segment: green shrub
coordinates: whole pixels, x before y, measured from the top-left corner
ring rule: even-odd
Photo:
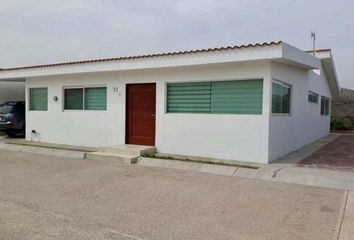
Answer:
[[[345,124],[344,122],[335,120],[332,120],[331,123],[331,130],[353,130],[353,124],[354,122],[351,122],[351,124]]]

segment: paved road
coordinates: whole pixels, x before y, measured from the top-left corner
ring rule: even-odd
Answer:
[[[246,239],[316,239],[327,240],[337,236],[348,192],[339,190],[269,182],[176,170],[120,165],[112,163],[53,157],[0,150],[0,239],[27,239],[31,240],[48,239],[118,239],[122,240],[143,239],[167,240],[172,239],[215,240]],[[341,225],[350,230],[352,225]]]

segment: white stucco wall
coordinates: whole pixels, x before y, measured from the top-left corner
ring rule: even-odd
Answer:
[[[1,82],[0,80],[0,104],[1,104],[8,101],[24,101],[25,99],[25,83],[23,82]]]
[[[203,72],[196,69],[190,73],[178,74],[174,74],[174,78],[170,78],[166,81],[221,80],[256,79],[263,78],[263,115],[214,114],[165,114],[165,81],[160,82],[157,87],[158,93],[157,99],[158,105],[157,132],[157,146],[159,151],[169,153],[191,155],[257,162],[267,162],[268,148],[268,144],[269,96],[265,93],[269,92],[270,80],[270,63],[265,62],[263,63],[243,64],[213,67],[208,67]]]
[[[331,95],[323,69],[320,72],[320,76],[313,71],[309,71],[294,67],[277,63],[271,63],[271,74],[272,78],[289,84],[292,86],[291,91],[291,113],[287,115],[270,114],[269,153],[269,157],[270,161],[274,160],[320,138],[328,134],[330,130],[330,116],[323,116],[320,114],[321,96],[325,96],[331,98]],[[317,93],[320,95],[318,104],[308,102],[308,91],[312,91]]]
[[[127,71],[68,75],[30,78],[26,79],[27,86],[26,93],[30,87],[48,87],[49,104],[47,112],[37,112],[31,111],[27,113],[27,140],[32,140],[31,130],[36,130],[40,135],[39,139],[33,139],[46,142],[88,146],[107,146],[125,143],[125,85],[131,83],[156,82],[157,89],[156,94],[157,103],[156,114],[156,147],[159,152],[237,160],[267,163],[268,157],[268,135],[270,104],[269,94],[270,90],[270,61],[265,62],[230,64],[217,64],[191,67],[169,68],[152,70]],[[263,115],[191,114],[165,114],[165,86],[167,82],[252,79],[264,78],[263,99]],[[63,111],[63,87],[76,86],[93,86],[96,85],[107,85],[108,97],[107,111]],[[54,103],[53,96],[59,96],[59,101]],[[115,87],[119,88],[118,92],[112,91]]]

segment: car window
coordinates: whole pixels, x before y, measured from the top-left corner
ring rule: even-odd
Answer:
[[[6,114],[11,113],[13,109],[13,105],[9,105],[5,104],[4,105],[0,105],[0,113],[2,114]]]

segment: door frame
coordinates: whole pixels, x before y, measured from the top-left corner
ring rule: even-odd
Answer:
[[[152,146],[155,146],[156,142],[156,82],[150,82],[146,83],[126,83],[125,86],[125,144],[136,144],[134,143],[128,143],[130,140],[130,135],[129,137],[131,125],[129,117],[130,117],[130,107],[131,103],[129,97],[129,86],[140,85],[153,85],[154,87],[154,125],[153,138],[153,142],[154,142]]]

